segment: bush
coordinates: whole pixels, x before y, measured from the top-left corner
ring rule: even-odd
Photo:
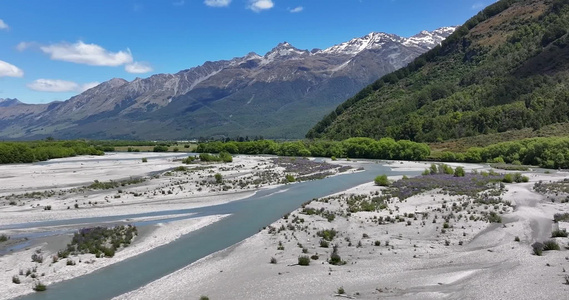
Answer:
[[[465,173],[464,168],[459,166],[460,167],[456,167],[456,169],[454,171],[454,176],[457,177],[464,177],[465,175]]]
[[[520,242],[520,240],[519,236],[516,236],[514,239],[515,242]]]
[[[389,186],[390,183],[387,177],[387,175],[378,175],[374,180],[375,184],[379,186]]]
[[[209,300],[209,297],[207,296],[203,296],[203,294],[200,298],[200,300]]]
[[[295,180],[294,176],[290,174],[286,174],[285,179],[287,183],[295,182]]]
[[[163,145],[156,145],[158,146],[154,146],[153,151],[154,152],[166,152],[168,151],[168,147]]]
[[[333,229],[325,229],[327,230],[322,230],[317,232],[317,236],[321,237],[325,240],[328,241],[332,241],[337,233],[337,231]]]
[[[304,266],[308,266],[310,263],[310,257],[306,256],[299,256],[298,259],[298,265]]]
[[[277,259],[273,257],[271,257],[270,262],[272,264],[276,264],[277,263]]]
[[[549,240],[545,242],[544,241],[543,247],[543,251],[560,250],[560,247],[555,240]]]
[[[47,290],[47,286],[43,284],[40,282],[36,283],[32,288],[34,291],[38,292],[45,291]]]
[[[32,260],[32,262],[43,263],[43,256],[38,254],[32,254],[31,258]]]
[[[502,180],[505,183],[513,183],[514,180],[512,174],[505,174]]]
[[[544,244],[543,244],[539,242],[534,242],[536,243],[532,244],[533,253],[538,256],[541,256],[544,248]]]
[[[382,243],[378,240],[377,239],[374,243],[375,246],[380,246],[381,244]]]
[[[0,242],[4,242],[9,240],[9,236],[3,234],[1,235],[0,236]]]
[[[21,282],[19,278],[19,276],[15,275],[12,277],[12,282],[15,284],[20,284]]]
[[[320,247],[324,248],[328,248],[329,246],[329,242],[323,239],[321,239],[320,242]]]
[[[147,162],[147,158],[142,158],[142,162],[145,163]]]
[[[221,184],[223,182],[223,178],[221,174],[220,173],[216,173],[214,176],[216,181],[216,183]]]
[[[558,237],[568,237],[568,232],[564,229],[560,230],[556,230],[552,232],[552,236],[553,238]]]
[[[340,287],[337,292],[337,294],[340,294],[341,295],[345,294],[345,291],[343,287]]]

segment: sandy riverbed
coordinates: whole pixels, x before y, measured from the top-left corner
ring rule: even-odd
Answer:
[[[557,181],[569,177],[567,173],[554,171],[550,174],[524,172],[530,179],[528,183],[506,184],[500,205],[475,205],[463,196],[444,195],[435,190],[416,195],[401,202],[388,203],[388,208],[377,212],[360,211],[347,216],[336,216],[332,222],[320,215],[306,215],[301,208],[273,224],[269,228],[234,246],[209,256],[189,266],[115,299],[198,299],[203,294],[212,299],[337,299],[339,289],[343,288],[345,297],[359,299],[564,299],[569,291],[565,277],[569,268],[568,238],[555,238],[561,247],[561,251],[546,251],[543,256],[533,255],[531,244],[549,239],[553,228],[552,215],[569,211],[569,203],[551,202],[550,197],[536,193],[532,188],[537,181]],[[383,189],[370,182],[337,195],[307,204],[308,208],[333,212],[345,209],[350,195],[374,195]],[[317,231],[334,228],[338,233],[327,248],[321,248]],[[407,218],[402,222],[378,224],[377,218],[412,213],[415,218]],[[409,170],[426,168],[430,164],[391,162],[391,167]],[[336,245],[344,265],[331,265],[328,261],[333,251],[332,245]],[[320,258],[311,261],[309,266],[297,266],[299,255],[316,256]],[[483,217],[494,210],[502,219],[502,223],[489,223]],[[467,171],[484,168],[476,165],[465,165]],[[468,202],[464,210],[455,209],[454,203],[461,205]],[[568,223],[560,222],[554,226],[569,228]],[[448,228],[443,228],[444,218],[448,218]],[[276,264],[269,263],[274,257]]]
[[[157,217],[136,217],[123,220],[120,216],[193,208],[220,204],[249,197],[260,189],[275,187],[283,183],[286,168],[276,164],[270,157],[238,156],[230,163],[184,165],[179,160],[183,155],[144,153],[116,153],[98,157],[79,157],[53,160],[46,164],[0,165],[0,234],[14,236],[62,230],[70,232],[79,228],[97,225],[102,223],[85,223],[75,224],[71,221],[84,218],[119,217],[114,223],[125,223],[183,217],[183,215],[164,215]],[[52,257],[70,241],[69,233],[33,239],[29,241],[12,239],[0,247],[6,247],[23,242],[26,248],[0,256],[0,299],[8,299],[31,292],[33,284],[39,281],[46,285],[83,275],[170,242],[185,234],[217,221],[225,215],[194,218],[188,215],[188,219],[161,222],[159,226],[148,226],[141,228],[132,245],[117,252],[113,258],[97,258],[88,254],[70,257],[77,264],[68,267],[65,259],[54,262]],[[47,222],[66,219],[72,223],[65,225],[40,225],[17,229],[8,229],[10,225],[34,222]],[[105,189],[98,189],[90,187],[96,180],[101,183],[120,182],[118,186]],[[34,253],[44,257],[43,263],[32,262],[31,257]],[[14,275],[21,279],[21,284],[11,283]],[[214,174],[222,174],[222,182],[216,181]],[[29,269],[37,278],[25,275]],[[143,182],[128,182],[143,177]],[[296,176],[295,172],[286,172]],[[141,158],[148,158],[146,163]]]

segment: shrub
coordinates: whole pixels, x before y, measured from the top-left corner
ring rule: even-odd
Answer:
[[[216,181],[216,183],[221,184],[223,182],[223,178],[221,174],[220,173],[216,173],[214,176]]]
[[[454,171],[454,176],[457,177],[464,177],[465,175],[465,173],[464,168],[459,166],[460,167],[456,167],[456,169]]]
[[[40,282],[36,283],[32,288],[34,291],[38,292],[45,291],[47,290],[47,286],[43,284]]]
[[[387,177],[387,175],[378,175],[374,180],[375,184],[379,186],[389,186],[390,183]]]
[[[156,145],[158,146],[154,146],[153,151],[154,152],[166,152],[168,151],[168,147],[166,146],[160,145]]]
[[[520,242],[520,240],[519,236],[516,236],[514,239],[515,242]]]
[[[328,241],[332,241],[337,233],[337,231],[333,229],[325,229],[327,230],[322,230],[317,232],[317,236],[321,237],[325,240]]]
[[[374,243],[375,246],[380,246],[381,244],[382,243],[378,240],[377,239]]]
[[[276,264],[277,263],[277,259],[273,257],[271,257],[270,262],[272,264]]]
[[[342,294],[340,295],[345,294],[345,291],[343,287],[340,287],[339,289],[338,287],[337,294]]]
[[[32,254],[31,258],[32,260],[32,262],[43,263],[43,256],[38,254]]]
[[[543,244],[539,242],[534,242],[536,243],[532,244],[533,253],[538,256],[541,256],[544,248],[544,244]]]
[[[342,260],[339,254],[338,253],[338,247],[336,244],[333,249],[333,251],[328,262],[332,265],[342,265],[346,264],[346,262]]]
[[[544,241],[543,247],[543,251],[558,250],[560,250],[560,247],[555,240],[549,240],[545,242]]]
[[[12,282],[15,284],[20,284],[21,282],[19,278],[19,276],[15,275],[12,277]]]
[[[505,174],[502,181],[506,183],[512,183],[514,180],[512,174]]]
[[[147,158],[142,158],[142,162],[145,163],[147,162]]]
[[[323,239],[321,239],[320,242],[320,247],[324,248],[328,248],[329,246],[329,242]]]
[[[207,296],[203,296],[203,294],[200,298],[200,300],[209,300],[209,297]]]
[[[9,236],[3,234],[1,235],[0,236],[0,242],[4,242],[9,240]]]
[[[560,230],[556,230],[552,232],[552,236],[553,238],[558,237],[568,237],[568,232],[564,229]]]
[[[286,182],[288,183],[295,182],[296,179],[295,179],[293,175],[289,174],[286,174],[285,177]]]
[[[304,266],[308,266],[310,263],[310,257],[306,256],[299,256],[298,259],[298,265]]]
[[[315,254],[310,257],[312,260],[318,260],[319,259],[319,255],[317,254]]]

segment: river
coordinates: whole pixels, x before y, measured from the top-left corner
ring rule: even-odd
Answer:
[[[396,175],[417,175],[419,172],[401,172],[393,171],[387,166],[370,162],[361,164],[365,170],[361,172],[330,177],[325,179],[280,186],[274,189],[262,190],[249,198],[224,204],[199,208],[161,212],[157,213],[122,216],[115,217],[119,219],[160,215],[194,213],[198,216],[222,214],[232,214],[220,221],[184,236],[173,242],[83,276],[49,286],[46,292],[28,294],[17,299],[91,300],[109,299],[138,288],[186,266],[208,255],[231,246],[255,234],[261,229],[301,206],[305,202],[339,192],[370,181],[379,174]],[[91,223],[104,220],[94,219],[80,220]],[[66,221],[57,221],[58,226]],[[55,225],[50,223],[41,225]]]

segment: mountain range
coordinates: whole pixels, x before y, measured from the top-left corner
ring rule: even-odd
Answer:
[[[65,101],[45,104],[26,104],[14,99],[0,99],[0,137],[4,139],[36,139],[50,136],[63,139],[79,138],[102,139],[185,139],[218,136],[259,136],[284,139],[300,138],[320,119],[335,108],[340,103],[378,78],[405,66],[420,55],[440,44],[445,38],[454,32],[455,27],[444,27],[433,31],[423,31],[409,38],[383,33],[372,33],[325,49],[301,50],[286,42],[281,43],[263,56],[252,52],[243,57],[211,62],[173,74],[159,74],[146,78],[137,78],[131,81],[115,78],[105,82]]]
[[[371,84],[343,103],[314,126],[307,134],[307,138],[343,139],[356,136],[376,138],[389,137],[424,142],[436,142],[486,134],[495,134],[513,130],[530,129],[536,131],[545,125],[569,123],[569,0],[501,0],[489,6],[469,20],[438,46],[419,57],[405,67],[383,77]]]

